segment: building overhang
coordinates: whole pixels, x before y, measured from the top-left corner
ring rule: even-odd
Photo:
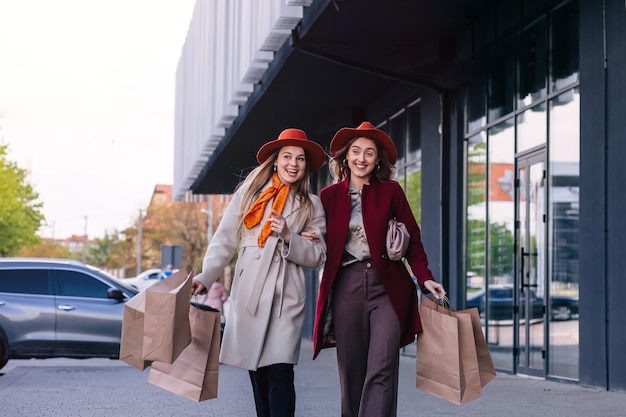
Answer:
[[[290,38],[276,54],[260,81],[256,84],[246,102],[240,105],[238,114],[192,184],[191,191],[197,194],[230,194],[249,169],[257,165],[256,152],[263,143],[276,138],[281,130],[290,127],[300,128],[326,149],[335,131],[340,127],[353,126],[366,119],[376,124],[394,110],[386,104],[412,101],[424,88],[440,92],[456,87],[470,78],[473,71],[471,55],[471,32],[475,19],[491,2],[484,0],[413,1],[393,0],[382,2],[378,0],[332,0],[315,1],[306,9],[299,25],[294,29]],[[466,79],[459,78],[458,73],[467,74]]]

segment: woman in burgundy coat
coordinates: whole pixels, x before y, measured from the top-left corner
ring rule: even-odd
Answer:
[[[388,221],[394,217],[405,224],[410,235],[410,243],[405,257],[422,291],[438,298],[445,296],[444,287],[435,281],[428,267],[427,257],[421,241],[420,230],[404,193],[398,182],[394,180],[397,151],[389,136],[368,122],[363,122],[358,128],[341,128],[330,143],[331,158],[329,168],[336,182],[320,191],[320,196],[326,213],[327,229],[327,255],[317,303],[314,333],[314,359],[323,348],[336,346],[341,392],[341,416],[346,417],[391,417],[396,415],[399,356],[400,348],[413,342],[421,329],[415,285],[403,261],[391,261],[386,257],[385,240]]]

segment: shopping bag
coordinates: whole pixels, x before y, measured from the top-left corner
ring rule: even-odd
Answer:
[[[191,297],[192,271],[181,269],[170,276],[152,285],[145,290],[145,303],[143,349],[143,359],[151,361],[155,360],[172,363],[191,341],[191,335],[189,321],[189,301]]]
[[[478,361],[478,365],[481,384],[481,387],[483,387],[496,377],[496,372],[486,341],[482,328],[478,309],[474,307],[470,309],[462,310],[462,312],[466,312],[470,314],[472,323]]]
[[[144,370],[149,366],[150,362],[143,359],[144,318],[145,310],[145,292],[141,292],[129,300],[124,306],[119,359],[140,370]]]
[[[172,364],[157,361],[153,361],[147,382],[184,397],[199,402],[217,397],[218,387],[220,336],[220,313],[216,310],[201,304],[195,304],[190,308],[189,317],[192,335],[192,341]]]
[[[481,325],[480,316],[478,309],[474,307],[469,309],[461,310],[457,311],[449,309],[448,310],[453,316],[457,314],[470,314],[471,317],[478,362],[481,383],[481,387],[483,387],[496,377],[496,373]],[[423,297],[422,306],[437,309],[437,306],[443,307],[435,301],[427,297]]]
[[[416,388],[456,404],[463,404],[480,397],[482,393],[474,335],[472,324],[471,315],[466,313],[452,315],[449,309],[438,305],[434,309],[420,305],[420,312],[422,327],[422,331],[418,336],[416,347]]]

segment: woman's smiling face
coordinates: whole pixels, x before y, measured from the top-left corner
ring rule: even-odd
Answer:
[[[376,144],[373,140],[364,137],[360,137],[351,144],[346,155],[351,175],[361,179],[369,180],[369,178],[379,160]]]
[[[294,146],[284,146],[279,151],[278,156],[274,164],[277,173],[282,183],[292,185],[298,182],[304,177],[306,168],[306,157],[304,149],[302,147]]]

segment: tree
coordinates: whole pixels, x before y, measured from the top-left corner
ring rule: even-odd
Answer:
[[[128,246],[125,241],[121,240],[117,231],[111,232],[113,233],[106,232],[104,238],[97,238],[89,242],[87,257],[87,263],[98,267],[115,268],[125,267],[128,263],[129,259],[128,254]],[[134,260],[132,257],[130,260]]]
[[[408,175],[406,189],[405,193],[408,201],[418,225],[421,225],[421,207],[422,183],[421,170],[415,170]]]
[[[36,201],[39,197],[27,180],[27,174],[26,170],[19,168],[16,163],[9,161],[7,157],[8,151],[8,145],[0,145],[0,257],[14,256],[19,253],[21,249],[40,242],[40,237],[36,234],[45,221],[45,217],[40,211],[44,204]]]
[[[28,257],[35,257],[58,258],[73,259],[71,252],[61,244],[48,240],[43,239],[38,243],[22,248],[18,254],[19,256]]]
[[[160,262],[161,245],[179,245],[183,247],[183,266],[191,266],[198,269],[197,261],[202,259],[207,246],[206,221],[207,216],[200,211],[203,205],[199,203],[175,202],[170,202],[156,208],[148,215],[144,224],[144,241],[150,254],[158,254]]]

